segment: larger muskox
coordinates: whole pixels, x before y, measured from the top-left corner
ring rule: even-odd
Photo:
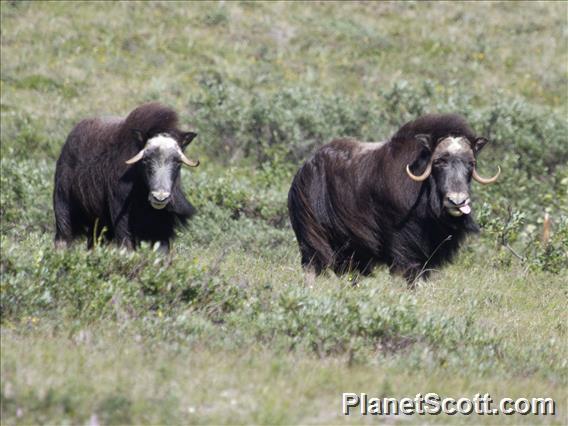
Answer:
[[[476,172],[476,158],[488,140],[476,135],[461,116],[449,114],[423,116],[404,125],[386,142],[365,143],[348,139],[335,140],[319,149],[297,172],[289,192],[288,205],[291,223],[300,247],[302,265],[310,275],[319,274],[327,267],[338,273],[353,271],[368,275],[376,263],[388,264],[392,273],[402,274],[411,285],[420,277],[426,278],[430,270],[451,260],[467,234],[479,231],[472,216],[470,190],[471,178],[483,184],[495,182],[501,170],[492,178],[483,178]]]
[[[159,242],[162,249],[168,251],[177,225],[185,223],[194,213],[194,209],[183,194],[180,179],[180,165],[185,164],[194,168],[200,162],[188,159],[183,151],[195,137],[197,133],[181,131],[178,127],[178,116],[172,109],[157,103],[147,103],[133,110],[125,119],[119,117],[86,119],[77,124],[68,136],[56,165],[54,192],[53,196],[56,225],[55,242],[57,247],[66,246],[79,235],[87,235],[89,248],[102,235],[108,240],[114,240],[120,245],[133,249],[142,241]]]

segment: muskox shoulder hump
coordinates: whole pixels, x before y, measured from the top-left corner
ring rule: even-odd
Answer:
[[[430,136],[431,140],[435,142],[442,138],[452,135],[464,136],[471,141],[475,140],[475,134],[466,121],[465,118],[458,114],[427,114],[405,124],[392,136],[391,140],[395,143],[413,140],[417,135],[426,134]]]
[[[157,102],[151,102],[142,105],[133,110],[125,119],[124,126],[127,130],[135,129],[148,136],[152,136],[161,133],[168,133],[177,128],[178,120],[178,115],[173,109]]]
[[[316,156],[323,156],[329,159],[332,159],[340,161],[346,161],[350,159],[357,153],[358,149],[359,143],[356,139],[348,138],[342,138],[340,139],[334,139],[329,143],[323,146],[317,151]]]

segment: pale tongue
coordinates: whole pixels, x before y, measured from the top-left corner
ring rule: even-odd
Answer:
[[[459,209],[462,213],[466,214],[470,214],[471,210],[471,207],[468,205],[464,205],[466,206],[459,207]]]

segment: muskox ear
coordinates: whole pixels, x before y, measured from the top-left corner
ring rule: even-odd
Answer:
[[[407,173],[418,173],[424,175],[426,170],[431,170],[429,166],[430,164],[432,153],[431,143],[431,139],[430,135],[426,134],[415,134],[415,140],[419,142],[422,148],[418,154],[417,158],[413,162],[407,166]],[[426,179],[430,172],[430,171],[425,174]],[[423,178],[418,181],[424,180]]]
[[[191,132],[185,132],[181,134],[181,147],[184,148],[191,143],[191,141],[199,134],[189,131]]]
[[[425,148],[429,151],[431,151],[431,136],[428,134],[417,134],[416,136],[415,134],[415,139]]]
[[[143,146],[146,140],[144,133],[140,130],[138,129],[132,129],[131,131],[133,135],[137,142],[141,143]]]
[[[486,145],[488,141],[487,139],[483,137],[478,137],[473,143],[473,144],[472,148],[475,154],[476,154]]]

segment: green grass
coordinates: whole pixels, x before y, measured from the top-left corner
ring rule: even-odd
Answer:
[[[568,134],[567,3],[251,3],[62,3],[1,2],[1,82],[0,269],[1,369],[0,404],[2,424],[70,423],[75,424],[246,424],[327,424],[385,422],[499,424],[566,423],[568,364],[566,282],[568,267]],[[381,267],[369,278],[321,276],[312,288],[304,285],[296,243],[287,218],[286,195],[293,173],[312,150],[337,135],[381,141],[407,120],[429,111],[461,112],[491,143],[480,159],[481,171],[490,174],[499,163],[504,173],[498,185],[474,188],[476,211],[483,233],[469,240],[456,261],[414,291]],[[168,259],[146,247],[132,254],[107,245],[87,251],[83,240],[67,251],[54,251],[51,197],[55,162],[67,133],[81,118],[101,114],[125,114],[146,100],[159,100],[178,109],[184,125],[200,132],[189,150],[203,161],[199,169],[182,171],[185,191],[200,213],[180,234]],[[456,398],[489,392],[493,398],[555,397],[558,411],[555,417],[511,416],[418,416],[383,419],[341,416],[341,392],[365,392],[372,396],[401,397],[430,392]],[[546,247],[539,242],[544,212],[553,218],[553,237]]]

